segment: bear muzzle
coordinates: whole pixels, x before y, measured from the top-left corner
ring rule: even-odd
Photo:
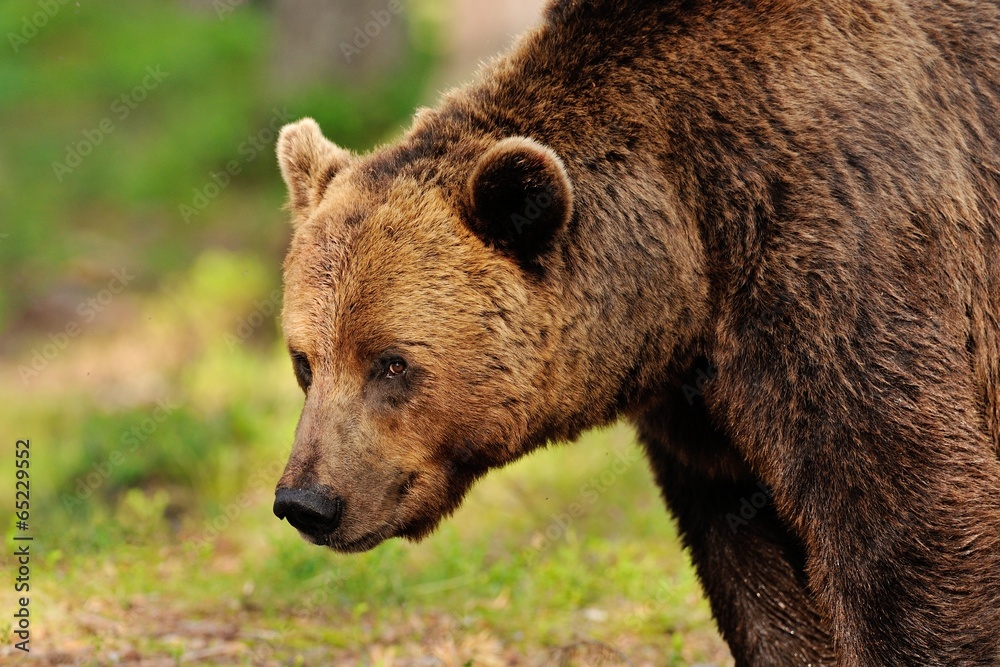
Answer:
[[[276,490],[273,512],[278,518],[287,520],[289,524],[312,539],[315,543],[325,543],[330,535],[339,527],[343,515],[344,503],[342,498],[331,493],[327,487],[318,486],[307,488],[280,488]]]

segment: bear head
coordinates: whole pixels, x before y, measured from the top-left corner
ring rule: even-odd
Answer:
[[[416,139],[364,156],[355,156],[326,139],[315,122],[306,118],[281,130],[277,150],[282,175],[287,187],[294,234],[284,266],[283,332],[305,401],[289,460],[277,488],[274,510],[312,542],[346,552],[366,550],[391,537],[422,538],[455,509],[474,480],[490,468],[504,465],[544,442],[548,414],[560,400],[539,401],[539,394],[558,396],[558,376],[550,361],[559,353],[557,309],[560,288],[549,276],[560,260],[553,248],[573,214],[573,190],[562,161],[550,148],[528,137],[485,137],[456,145],[444,161]]]

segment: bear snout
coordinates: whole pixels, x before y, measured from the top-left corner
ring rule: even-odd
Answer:
[[[277,488],[273,511],[279,519],[285,519],[296,529],[312,538],[317,542],[326,542],[328,536],[339,527],[343,513],[344,503],[342,498],[334,494],[326,487],[311,487],[307,488]]]

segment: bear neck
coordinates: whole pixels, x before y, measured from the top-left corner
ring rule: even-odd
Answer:
[[[548,318],[562,334],[553,341],[546,374],[559,379],[544,389],[552,394],[534,404],[562,406],[560,415],[535,415],[531,419],[542,426],[528,439],[537,442],[575,438],[582,430],[614,421],[625,410],[639,414],[668,385],[675,384],[704,352],[710,314],[706,253],[699,231],[694,203],[684,201],[682,186],[664,164],[669,134],[656,112],[658,91],[637,97],[632,86],[614,82],[631,78],[631,67],[621,62],[603,65],[594,80],[566,74],[561,39],[544,26],[524,37],[511,53],[483,70],[480,81],[449,93],[439,108],[418,112],[411,132],[383,159],[397,174],[401,170],[442,191],[459,211],[467,210],[466,183],[475,161],[498,140],[512,136],[528,136],[552,148],[563,161],[573,186],[574,214],[550,256],[542,259],[545,270],[541,288],[555,295]]]

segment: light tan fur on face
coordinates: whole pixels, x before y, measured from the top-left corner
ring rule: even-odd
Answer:
[[[435,149],[420,137],[439,134],[440,112],[424,112],[403,145],[353,159],[322,137],[312,120],[300,121],[283,131],[279,149],[283,174],[290,189],[295,231],[285,265],[284,331],[290,350],[307,355],[313,376],[287,469],[278,488],[322,486],[344,497],[344,519],[329,544],[341,550],[367,549],[388,536],[422,537],[458,505],[473,480],[490,468],[503,465],[552,440],[572,438],[584,428],[612,420],[617,404],[659,373],[667,358],[633,362],[633,355],[643,345],[674,346],[675,329],[664,325],[685,314],[672,309],[673,297],[659,305],[651,303],[649,330],[638,328],[624,337],[605,325],[609,317],[622,317],[655,286],[671,295],[697,290],[698,258],[680,245],[676,257],[665,254],[667,236],[683,230],[656,229],[647,243],[650,260],[639,280],[633,268],[606,254],[596,235],[586,235],[575,259],[578,268],[605,265],[630,298],[596,301],[593,286],[568,279],[565,256],[556,250],[576,209],[572,185],[560,154],[530,137],[464,137],[449,144],[446,161],[416,156]],[[372,399],[371,364],[389,349],[405,354],[419,371],[420,384],[402,404],[389,408]],[[521,214],[537,216],[525,227],[506,228],[507,220]],[[499,198],[512,198],[514,211],[491,216]],[[533,211],[528,204],[544,194],[553,202]],[[610,240],[613,245],[633,242],[628,237]],[[691,294],[685,303],[697,304],[702,296]],[[526,194],[513,188],[523,177]],[[589,350],[604,350],[598,359]]]
[[[525,320],[546,318],[546,299],[529,297],[528,287],[508,260],[486,250],[440,194],[401,177],[388,193],[373,193],[347,175],[312,211],[301,211],[285,266],[284,332],[290,348],[308,355],[313,375],[289,464],[279,486],[301,485],[304,479],[329,487],[345,497],[345,516],[334,545],[349,550],[355,542],[367,546],[371,535],[423,534],[455,506],[466,488],[491,462],[509,461],[529,430],[527,407],[532,401],[535,351],[546,344],[524,332],[534,330]],[[405,404],[391,408],[372,400],[368,375],[373,361],[386,349],[402,351],[419,371],[419,388]],[[288,131],[283,149],[292,154],[303,151],[293,142],[302,137],[312,147],[315,137]],[[401,483],[415,476],[400,505],[395,505]],[[286,177],[294,184],[305,179],[292,168]]]

